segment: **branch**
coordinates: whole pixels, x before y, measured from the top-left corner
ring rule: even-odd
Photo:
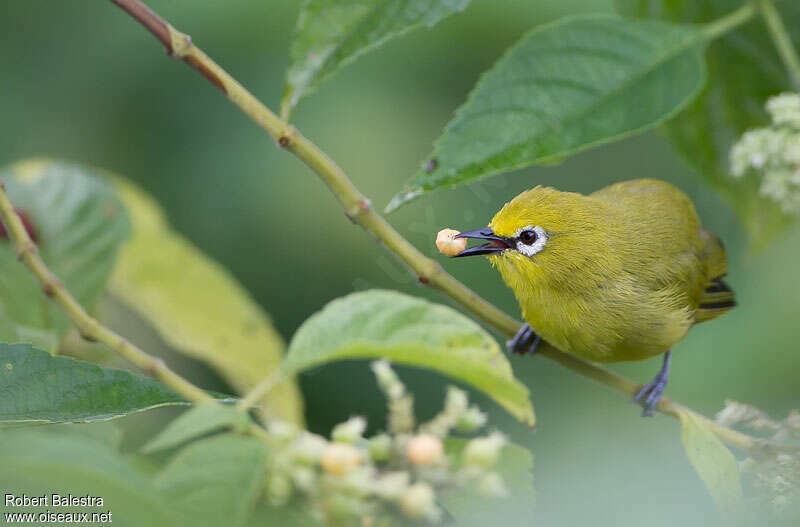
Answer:
[[[20,260],[31,272],[41,285],[43,293],[54,301],[75,325],[83,337],[90,341],[100,341],[170,388],[175,392],[189,400],[198,403],[215,401],[211,396],[170,369],[163,361],[148,354],[121,336],[104,326],[97,320],[90,316],[66,289],[63,284],[49,269],[39,256],[37,246],[30,237],[22,221],[15,211],[6,193],[4,185],[0,181],[0,216],[5,224],[8,235]]]
[[[292,153],[316,173],[328,186],[340,202],[348,218],[368,231],[393,254],[406,265],[419,282],[437,289],[455,301],[474,316],[504,335],[513,336],[522,324],[483,299],[442,269],[438,263],[424,255],[403,237],[380,215],[372,208],[370,203],[357,189],[342,170],[327,155],[290,125],[279,118],[201,50],[194,45],[189,36],[179,32],[138,0],[110,0],[127,12],[148,29],[166,48],[169,54],[184,61],[202,74],[220,90],[249,117],[270,134],[280,147]],[[632,397],[643,386],[596,365],[560,351],[549,345],[543,345],[538,353],[581,375]],[[722,440],[744,450],[750,450],[765,443],[760,440],[725,427],[666,398],[662,398],[656,409],[667,415],[677,417],[682,413],[691,413],[701,420]],[[254,405],[269,389],[275,379],[268,377],[243,400]]]
[[[753,0],[757,5],[765,22],[770,35],[785,66],[789,74],[792,84],[796,90],[800,90],[800,59],[787,30],[778,11],[771,0]]]

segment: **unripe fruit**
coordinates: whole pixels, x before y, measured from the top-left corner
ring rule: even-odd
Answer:
[[[409,462],[416,466],[424,466],[433,464],[440,460],[443,454],[443,446],[441,440],[431,435],[421,434],[411,439],[406,447],[406,456]]]
[[[362,438],[362,437],[367,425],[366,421],[363,417],[358,416],[352,417],[345,422],[335,426],[332,432],[332,437],[333,441],[343,443],[354,443]]]
[[[321,466],[326,473],[334,475],[342,475],[359,466],[360,462],[360,453],[358,449],[352,445],[341,443],[330,443],[323,454],[321,461]]]
[[[486,437],[473,439],[467,445],[462,453],[463,461],[466,466],[481,468],[490,468],[496,464],[500,456],[501,451],[505,443],[505,438],[502,434],[495,432]]]
[[[391,456],[392,440],[388,434],[380,434],[375,436],[369,440],[367,449],[373,460],[377,462],[388,460]]]
[[[455,239],[454,237],[460,233],[459,231],[447,228],[438,232],[436,240],[436,245],[440,253],[450,256],[454,256],[462,252],[466,248],[467,240],[464,238]]]
[[[409,487],[402,496],[400,505],[401,509],[408,517],[415,518],[420,518],[434,516],[436,511],[435,498],[435,494],[433,490],[427,483],[419,482]]]

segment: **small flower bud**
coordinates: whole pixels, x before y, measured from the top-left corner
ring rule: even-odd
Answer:
[[[443,452],[443,446],[441,440],[431,435],[421,434],[411,439],[406,446],[406,457],[410,463],[416,466],[424,466],[433,464],[437,462],[442,458]]]
[[[352,445],[341,443],[332,443],[327,446],[322,456],[321,465],[326,473],[334,475],[340,475],[344,474],[360,465],[360,453],[358,449]]]
[[[386,473],[378,478],[374,483],[374,490],[375,494],[384,499],[391,501],[395,501],[400,499],[408,487],[410,480],[409,472],[395,471]]]
[[[405,387],[390,365],[389,361],[385,360],[380,360],[372,363],[371,367],[380,387],[390,400],[395,400],[404,396],[405,392]]]
[[[495,472],[488,472],[479,479],[477,483],[477,491],[487,497],[500,498],[508,496],[508,490],[501,476]]]
[[[495,465],[499,458],[500,453],[506,441],[504,436],[498,432],[494,432],[486,437],[473,439],[467,445],[462,453],[464,465],[474,467],[485,468],[489,468]]]
[[[435,494],[431,486],[423,482],[418,482],[408,488],[402,496],[400,505],[402,510],[408,517],[418,519],[424,518],[433,521],[437,520],[441,513],[435,503]]]
[[[290,423],[282,421],[272,421],[267,428],[269,434],[275,439],[281,442],[287,442],[292,440],[298,435],[298,430],[296,426]]]
[[[292,449],[292,454],[295,461],[302,464],[315,464],[319,462],[329,443],[323,438],[312,433],[304,432],[296,439]]]
[[[467,411],[463,412],[456,423],[456,428],[459,432],[466,433],[474,432],[483,427],[487,421],[487,415],[476,407],[470,407]]]
[[[447,228],[438,232],[435,244],[440,253],[450,256],[454,256],[462,252],[466,248],[467,240],[464,238],[455,239],[454,237],[460,233],[459,231]]]
[[[363,417],[358,416],[352,417],[345,422],[335,426],[332,432],[332,437],[333,441],[343,443],[354,443],[364,437],[362,437],[367,425],[366,421]]]
[[[445,411],[449,413],[456,414],[466,411],[468,404],[468,397],[465,391],[453,386],[449,386],[446,394],[445,403]]]
[[[796,126],[800,126],[800,94],[788,92],[775,96],[769,99],[766,104],[766,109],[776,124],[790,124]]]
[[[368,511],[365,502],[360,498],[352,496],[339,494],[335,494],[326,498],[324,502],[324,506],[326,523],[330,525],[348,524],[348,520],[363,516]]]
[[[370,439],[368,443],[368,451],[373,461],[379,462],[388,460],[391,456],[392,440],[388,434],[379,434]]]
[[[316,483],[317,479],[317,475],[313,468],[299,466],[292,469],[291,474],[291,479],[295,487],[304,492],[310,492]]]
[[[274,506],[281,506],[288,502],[292,495],[293,491],[291,482],[285,474],[281,473],[273,473],[268,478],[266,482],[266,497],[268,502]]]

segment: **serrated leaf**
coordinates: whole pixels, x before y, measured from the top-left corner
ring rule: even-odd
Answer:
[[[434,370],[462,381],[483,391],[516,417],[532,427],[535,422],[534,413],[527,388],[514,378],[509,362],[493,338],[472,320],[450,308],[392,291],[372,290],[351,294],[333,301],[303,323],[292,339],[283,367],[284,373],[293,375],[312,367],[337,360],[364,358],[385,358],[394,362]]]
[[[483,526],[495,523],[502,525],[516,524],[520,518],[531,518],[535,497],[533,482],[533,455],[526,448],[513,444],[507,444],[503,449],[497,465],[491,469],[501,476],[509,494],[506,498],[491,499],[479,494],[472,488],[463,488],[442,497],[441,503],[455,518],[459,526]],[[469,440],[449,438],[445,442],[445,450],[453,465],[458,468],[461,453]]]
[[[165,470],[156,477],[155,484],[175,508],[193,519],[192,525],[215,527],[222,525],[243,526],[254,509],[257,498],[262,489],[267,451],[265,442],[254,438],[231,434],[226,434],[192,443],[177,454]]]
[[[470,0],[305,0],[299,16],[295,38],[291,50],[291,61],[281,106],[283,115],[287,115],[301,99],[316,89],[318,85],[340,68],[364,53],[379,46],[391,38],[421,26],[431,27],[444,18],[466,8]]]
[[[429,159],[403,192],[394,197],[386,210],[392,210],[426,192],[471,182],[481,178],[536,164],[550,163],[590,147],[620,139],[656,126],[677,113],[699,93],[705,78],[703,55],[705,42],[701,29],[648,21],[631,21],[604,15],[593,15],[567,18],[533,30],[507,52],[480,80],[437,142]]]
[[[168,424],[166,428],[141,448],[143,452],[150,453],[175,447],[192,439],[217,431],[230,428],[236,429],[246,427],[250,421],[247,415],[233,406],[214,404],[202,404],[190,409]]]
[[[184,238],[170,229],[162,212],[152,199],[129,182],[115,177],[115,186],[133,222],[133,237],[123,248],[110,283],[111,292],[147,320],[171,346],[180,352],[210,364],[242,394],[279,367],[285,345],[265,313],[226,269],[205,255]],[[294,382],[286,381],[271,391],[264,405],[270,415],[297,423],[302,422],[302,398]]]
[[[765,247],[768,242],[792,223],[792,219],[782,212],[778,204],[759,195],[758,182],[753,178],[735,179],[730,176],[729,155],[732,145],[748,129],[765,125],[769,121],[763,106],[768,98],[792,87],[763,23],[752,23],[741,26],[713,43],[708,50],[709,83],[701,97],[664,127],[667,136],[683,159],[730,203],[741,219],[749,235],[752,247],[757,250]],[[742,4],[735,0],[700,0],[693,2],[672,2],[664,0],[617,0],[619,10],[624,14],[680,22],[706,23],[730,13]],[[778,7],[795,42],[800,42],[800,2],[780,2]]]
[[[4,507],[2,512],[38,513],[48,511],[62,513],[73,512],[86,513],[104,513],[111,510],[113,524],[131,527],[179,525],[177,516],[172,513],[168,502],[160,497],[145,474],[137,470],[133,462],[118,453],[104,441],[91,438],[87,435],[75,433],[53,433],[48,427],[4,430],[0,455],[0,487],[16,495],[40,496],[53,494],[102,497],[103,506],[75,507],[53,507],[51,502],[45,507]]]
[[[104,182],[96,171],[68,164],[34,161],[25,161],[0,170],[0,180],[5,183],[7,192],[15,207],[25,215],[36,235],[40,256],[84,308],[92,310],[103,290],[114,266],[118,247],[129,235],[129,223],[124,210],[111,187]],[[70,324],[61,312],[41,291],[41,287],[28,270],[18,261],[9,239],[0,239],[0,341],[31,343],[52,352]]]
[[[64,357],[54,356],[25,344],[0,344],[0,422],[86,422],[107,420],[158,407],[170,405],[184,405],[189,403],[155,380],[122,370],[106,368]]]
[[[682,442],[689,460],[709,491],[718,507],[725,509],[729,508],[739,502],[742,497],[742,492],[740,474],[736,460],[730,451],[713,432],[701,421],[691,414],[686,412],[680,412],[680,417],[682,428]]]

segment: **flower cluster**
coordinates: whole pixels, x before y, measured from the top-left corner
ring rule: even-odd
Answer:
[[[731,169],[734,176],[740,178],[750,174],[760,175],[761,179],[759,193],[780,204],[785,213],[800,213],[800,93],[785,93],[769,99],[766,106],[772,122],[769,126],[746,132],[734,146],[730,155]]]
[[[417,425],[413,410],[413,398],[387,362],[379,361],[371,364],[379,385],[388,400],[388,432],[365,438],[367,423],[363,417],[353,417],[333,428],[330,440],[281,422],[271,424],[267,430],[273,447],[266,471],[266,501],[277,507],[297,500],[319,520],[336,525],[384,524],[403,517],[424,523],[438,523],[445,514],[439,501],[450,493],[468,488],[488,497],[501,497],[507,494],[506,482],[493,469],[501,457],[506,441],[502,434],[494,432],[458,444],[448,437],[455,430],[464,433],[476,432],[486,424],[486,414],[469,404],[466,393],[454,387],[448,389],[443,410],[428,422]]]
[[[784,450],[766,447],[755,451],[740,464],[741,471],[752,476],[754,484],[759,493],[775,508],[780,510],[800,507],[800,453],[796,450]],[[781,441],[788,441],[800,439],[800,412],[793,410],[784,421],[776,421],[756,407],[726,400],[726,406],[716,417],[717,422],[726,426],[741,425],[766,434],[772,442]]]

